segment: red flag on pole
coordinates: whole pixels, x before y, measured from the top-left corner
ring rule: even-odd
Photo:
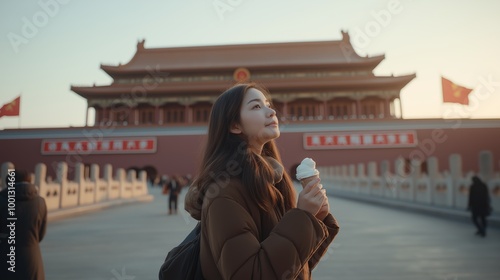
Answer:
[[[10,102],[3,105],[0,109],[0,117],[7,116],[19,116],[20,114],[20,96],[17,97],[17,98]]]
[[[443,102],[456,103],[467,105],[469,104],[468,96],[471,92],[473,90],[459,85],[458,85],[443,77],[442,78],[443,101]]]

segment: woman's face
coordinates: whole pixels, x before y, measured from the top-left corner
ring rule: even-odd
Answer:
[[[270,108],[270,104],[265,95],[259,90],[251,87],[245,94],[241,105],[240,118],[240,124],[233,124],[230,131],[235,134],[244,134],[249,140],[249,145],[258,152],[260,153],[264,144],[273,139],[277,138],[280,134],[278,120],[274,109]]]

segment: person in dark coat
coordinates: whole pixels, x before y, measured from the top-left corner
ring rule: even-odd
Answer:
[[[8,204],[13,201],[13,196],[12,188],[9,189],[9,181],[7,181],[7,187],[0,192],[0,216],[1,220],[0,235],[0,250],[1,254],[0,259],[0,279],[18,280],[44,280],[45,276],[43,262],[39,242],[41,242],[46,232],[47,216],[47,208],[44,198],[40,197],[36,187],[30,183],[31,176],[25,171],[16,170],[14,187],[15,195],[15,200],[14,209],[10,209],[14,212],[14,216],[10,215]],[[13,258],[6,255],[10,253],[12,248],[14,248],[15,258],[15,268],[11,267],[12,262],[8,263]],[[17,218],[17,220],[6,220],[13,217]],[[14,222],[15,228],[10,226]],[[15,233],[15,238],[8,238],[14,235]]]
[[[166,187],[166,191],[169,196],[168,200],[169,214],[173,214],[173,213],[177,214],[178,206],[178,197],[180,192],[182,188],[182,183],[179,176],[178,175],[174,175]]]
[[[487,221],[486,217],[490,215],[491,212],[490,199],[488,188],[484,182],[477,176],[473,176],[472,181],[472,185],[470,186],[468,204],[468,208],[471,212],[471,217],[474,224],[477,228],[476,235],[481,235],[479,236],[485,237],[486,235]]]

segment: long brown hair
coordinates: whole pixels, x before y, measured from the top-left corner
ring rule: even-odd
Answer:
[[[292,182],[288,174],[284,171],[282,180],[273,186],[275,170],[263,157],[272,157],[281,164],[281,157],[273,139],[264,144],[261,155],[256,154],[250,149],[247,138],[242,134],[237,135],[230,132],[231,125],[240,123],[240,110],[246,92],[251,88],[259,89],[271,103],[270,94],[262,87],[254,83],[236,84],[221,94],[214,103],[209,120],[208,137],[199,174],[193,185],[198,190],[200,195],[204,196],[209,185],[215,183],[222,187],[232,178],[240,179],[243,185],[248,191],[251,197],[262,211],[272,211],[277,205],[283,212],[295,207],[295,193]]]

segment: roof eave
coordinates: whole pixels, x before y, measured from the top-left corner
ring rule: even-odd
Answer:
[[[341,90],[359,90],[368,88],[377,89],[385,89],[400,90],[416,77],[415,73],[409,75],[394,77],[373,77],[376,78],[382,78],[389,79],[384,81],[380,80],[361,80],[354,82],[349,79],[340,80],[322,79],[310,79],[304,80],[298,79],[255,81],[264,84],[270,91],[311,90],[318,90],[335,88]],[[189,83],[189,85],[185,83],[171,83],[166,86],[157,87],[148,92],[152,94],[173,92],[180,93],[186,92],[195,94],[210,92],[220,92],[237,82],[234,81],[212,81],[210,82]],[[71,86],[72,91],[85,98],[91,98],[103,96],[111,96],[131,91],[136,85],[129,85],[125,86],[119,85],[111,85],[107,86],[101,86],[81,87]]]
[[[251,71],[268,70],[273,69],[277,70],[292,69],[331,69],[340,69],[344,70],[355,69],[361,69],[372,70],[385,59],[385,55],[367,58],[362,61],[357,61],[351,62],[347,61],[342,63],[321,63],[299,64],[279,64],[245,65],[241,65],[240,67],[245,67]],[[162,68],[158,70],[162,72],[175,73],[204,72],[230,72],[239,67],[237,67],[232,65],[217,67],[211,66],[201,67],[203,66],[192,67]],[[101,65],[101,69],[109,75],[114,78],[124,75],[142,75],[151,71],[145,68],[143,69],[132,69],[121,66],[117,66]]]

